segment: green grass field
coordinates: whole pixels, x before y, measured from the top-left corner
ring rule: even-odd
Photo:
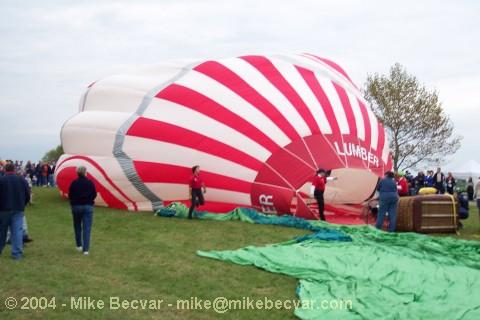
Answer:
[[[228,222],[189,220],[156,217],[149,213],[134,213],[103,208],[95,208],[90,255],[84,256],[76,251],[73,236],[72,220],[68,202],[59,197],[57,190],[35,188],[35,204],[26,209],[30,235],[35,241],[26,245],[24,258],[20,263],[9,259],[10,247],[6,247],[0,259],[0,319],[216,319],[220,317],[231,319],[283,319],[294,318],[292,310],[231,310],[221,315],[212,310],[180,310],[176,308],[176,300],[193,298],[213,300],[218,297],[237,299],[243,298],[279,300],[295,299],[296,279],[261,271],[249,266],[241,266],[198,257],[195,250],[229,249],[280,242],[305,233],[301,230],[281,227],[249,224],[236,221]],[[69,297],[90,297],[108,302],[111,296],[127,300],[140,299],[164,299],[161,310],[109,310],[108,305],[102,310],[71,310]],[[479,240],[479,225],[477,209],[472,207],[471,218],[465,222],[465,227],[457,237]],[[34,309],[39,297],[45,297],[50,301],[55,296],[56,308]],[[18,300],[18,307],[13,310],[6,310],[5,300],[9,296]],[[29,300],[29,310],[20,310],[26,300],[21,297],[37,297]],[[39,303],[43,306],[44,300]]]

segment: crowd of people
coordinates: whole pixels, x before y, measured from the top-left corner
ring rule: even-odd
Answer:
[[[404,174],[395,174],[395,179],[400,186],[399,192],[400,196],[417,195],[422,188],[435,188],[439,194],[444,194],[445,192],[453,195],[457,186],[457,182],[452,173],[448,172],[446,176],[441,170],[441,168],[437,168],[436,172],[433,170],[421,171],[415,176],[408,171]],[[469,195],[470,201],[473,200],[473,185],[472,187],[472,191]],[[468,179],[473,184],[472,176]]]
[[[457,182],[450,171],[446,175],[442,172],[441,168],[437,168],[436,172],[433,170],[428,170],[426,174],[422,171],[418,172],[417,176],[414,176],[408,171],[404,174],[396,172],[387,172],[376,187],[379,194],[379,202],[376,226],[380,230],[383,226],[383,222],[387,213],[389,220],[389,231],[394,231],[396,227],[396,222],[398,202],[399,197],[408,196],[414,196],[420,194],[449,194],[453,196],[459,205],[458,215],[461,220],[469,218],[469,201],[475,200],[480,214],[480,181],[475,185],[471,176],[468,178],[466,188],[466,198],[457,187]],[[458,227],[464,227],[459,220]]]
[[[35,163],[31,161],[27,161],[24,165],[24,161],[13,161],[9,160],[14,166],[15,172],[25,178],[30,186],[55,187],[54,173],[56,165],[55,161],[43,162],[45,161],[39,161]],[[5,168],[7,161],[0,160],[0,176],[5,175]]]
[[[33,241],[28,235],[27,222],[24,212],[27,205],[32,203],[32,186],[49,186],[54,187],[53,174],[55,167],[55,163],[45,163],[41,162],[34,164],[29,161],[24,165],[21,161],[0,161],[0,256],[7,243],[11,244],[11,255],[13,259],[20,260],[23,256],[23,243]],[[78,178],[71,183],[68,194],[71,206],[75,237],[76,248],[85,255],[89,254],[91,228],[93,219],[93,207],[97,193],[93,182],[86,177],[86,168],[80,165],[77,169]]]
[[[0,255],[8,240],[8,232],[12,248],[12,257],[19,260],[23,254],[23,242],[29,239],[24,211],[25,206],[32,201],[31,186],[55,187],[53,174],[55,170],[55,162],[41,162],[35,163],[29,161],[24,165],[22,161],[0,161]],[[391,233],[396,230],[396,222],[398,202],[399,197],[421,194],[425,190],[434,193],[442,194],[447,193],[455,196],[459,204],[459,215],[460,219],[468,218],[469,200],[476,199],[480,215],[480,180],[475,186],[470,176],[466,185],[467,197],[460,194],[456,188],[456,180],[450,172],[445,176],[439,167],[436,172],[429,169],[425,175],[423,171],[418,172],[417,176],[411,175],[408,171],[404,174],[388,171],[378,184],[377,188],[379,205],[377,209],[377,216],[376,227],[382,230],[384,220],[388,215],[389,225],[388,229]],[[78,178],[70,185],[68,194],[71,206],[77,250],[85,255],[89,254],[90,235],[93,216],[93,206],[97,193],[93,182],[86,177],[86,167],[77,167]],[[188,218],[192,219],[195,208],[204,204],[205,183],[200,175],[200,166],[192,167],[192,175],[189,182],[191,205]],[[327,182],[337,178],[330,176],[330,171],[318,169],[312,181],[311,196],[317,200],[321,220],[325,220],[324,211],[324,194]]]

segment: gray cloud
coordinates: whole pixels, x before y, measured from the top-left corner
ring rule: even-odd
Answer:
[[[477,15],[480,10],[480,3],[475,1],[367,1],[228,1],[33,1],[3,1],[0,5],[0,92],[1,128],[0,157],[27,159],[38,159],[47,150],[59,143],[59,133],[62,123],[76,112],[80,96],[87,85],[99,78],[137,66],[176,59],[235,56],[247,53],[310,52],[331,58],[343,66],[358,85],[362,85],[368,73],[385,73],[393,63],[400,62],[430,88],[438,90],[446,110],[454,121],[457,133],[465,136],[462,148],[453,160],[459,163],[472,158],[480,160],[480,151],[475,137],[480,113],[480,59],[479,52],[480,25]]]

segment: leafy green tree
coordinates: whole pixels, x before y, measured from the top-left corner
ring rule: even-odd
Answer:
[[[64,153],[62,145],[59,145],[55,148],[50,150],[43,156],[42,161],[47,162],[54,161],[58,161],[58,160],[62,154],[63,155]]]
[[[462,136],[453,136],[453,124],[445,113],[439,100],[437,90],[429,91],[415,76],[408,74],[405,68],[398,63],[392,66],[388,75],[382,75],[376,74],[368,76],[365,86],[365,97],[377,117],[383,124],[389,137],[390,148],[392,152],[394,170],[413,168],[420,164],[429,165],[442,163],[446,156],[453,154],[460,148]]]

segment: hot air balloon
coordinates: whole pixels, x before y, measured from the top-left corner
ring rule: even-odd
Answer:
[[[208,188],[204,210],[221,213],[237,207],[251,207],[268,214],[289,213],[310,219],[319,218],[307,191],[317,168],[330,169],[338,179],[327,184],[325,199],[328,211],[338,214],[344,213],[371,197],[379,177],[392,166],[384,129],[367,105],[359,90],[340,66],[330,60],[310,54],[287,55],[253,55],[222,59],[166,64],[146,67],[126,74],[111,76],[91,84],[81,98],[79,112],[64,124],[60,135],[65,153],[59,160],[55,174],[60,191],[66,196],[77,166],[85,165],[99,192],[96,204],[135,211],[155,210],[174,201],[188,202],[188,184],[192,166],[199,165]]]

